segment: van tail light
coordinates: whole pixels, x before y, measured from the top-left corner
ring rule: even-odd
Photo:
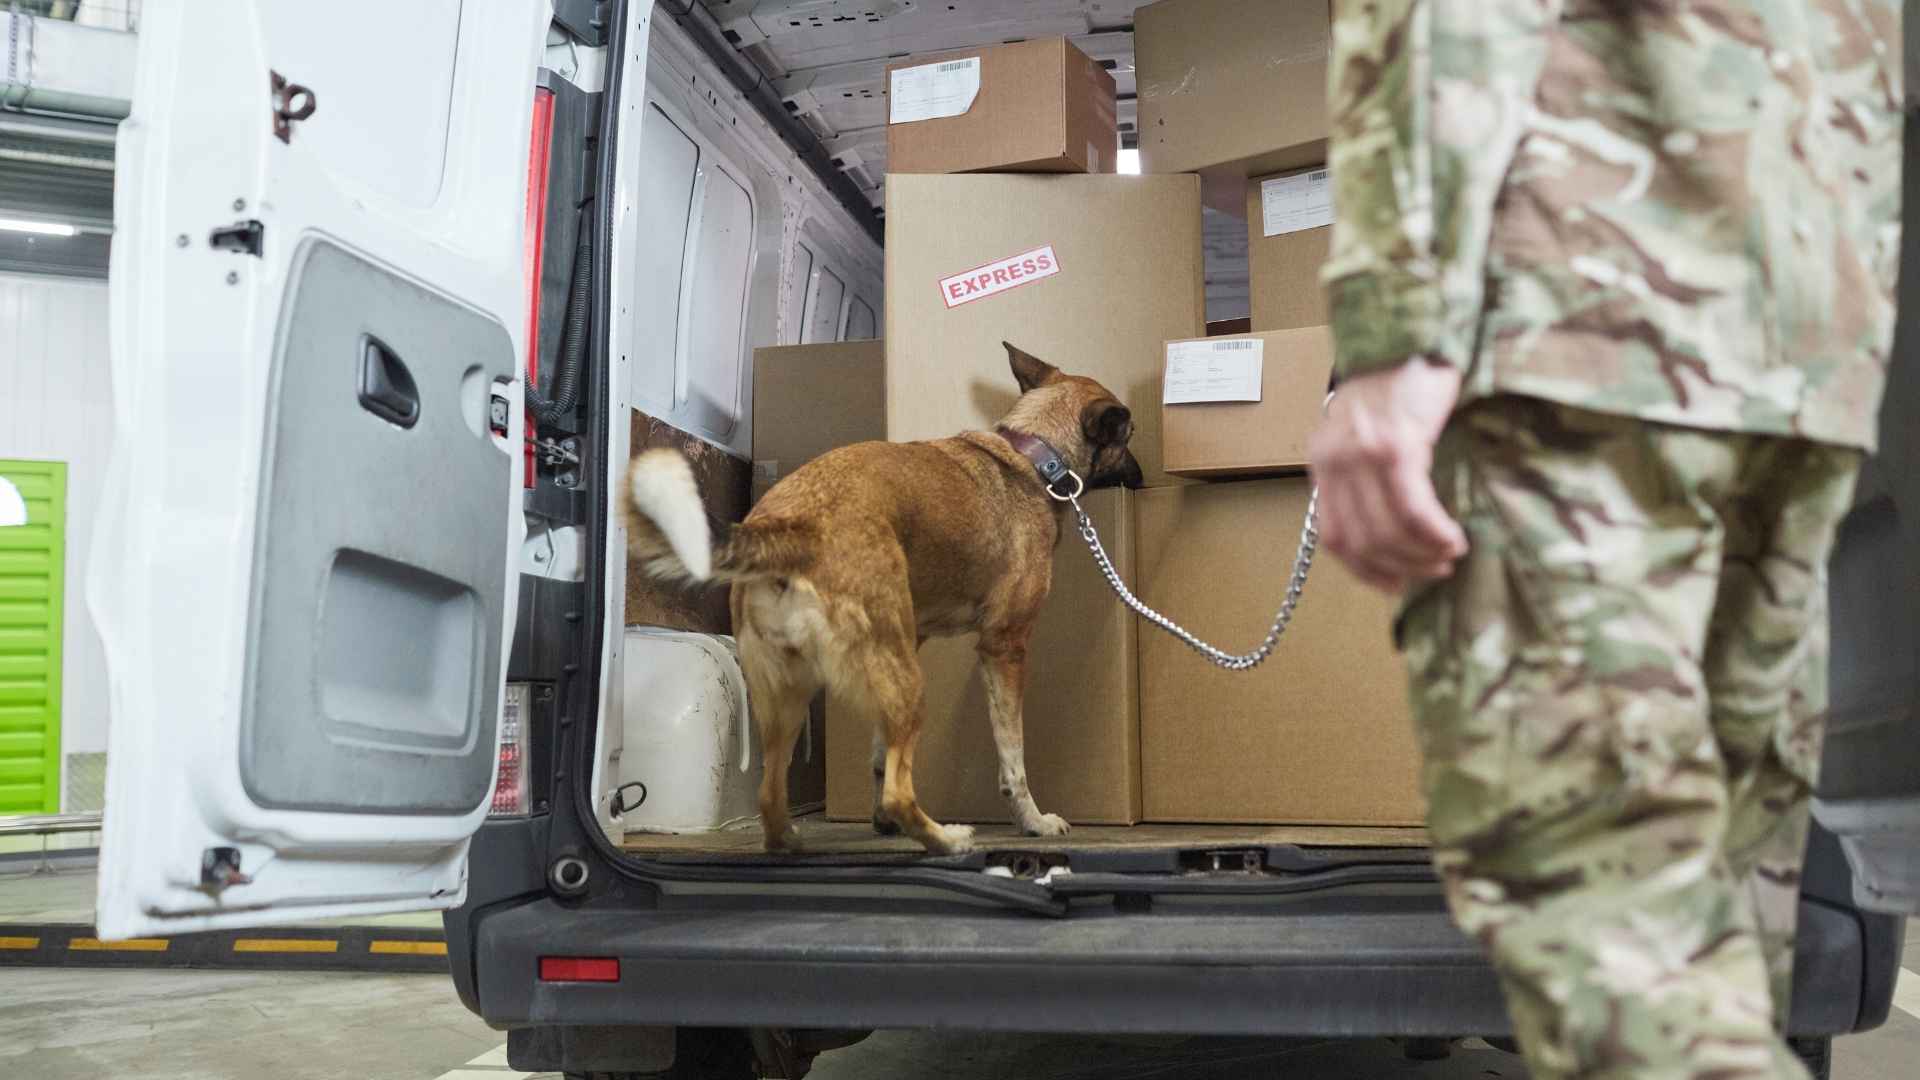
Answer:
[[[527,348],[525,376],[529,385],[538,388],[539,356],[540,302],[548,190],[548,178],[555,102],[551,88],[538,87],[534,99],[527,179],[524,240],[524,264],[528,297],[526,330]],[[529,415],[525,419],[524,487],[534,487],[536,428],[534,418]]]
[[[570,957],[544,956],[539,958],[539,980],[545,982],[618,982],[620,978],[620,960],[616,957]]]
[[[527,719],[531,702],[531,685],[526,683],[508,683],[501,711],[498,772],[489,810],[490,816],[526,815],[529,811],[530,797],[526,739],[528,731]]]

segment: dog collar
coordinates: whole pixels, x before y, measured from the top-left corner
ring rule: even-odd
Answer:
[[[1046,441],[1036,436],[998,426],[995,431],[1032,464],[1048,492],[1058,498],[1064,498],[1064,492],[1055,490],[1071,481],[1077,482],[1078,478],[1058,452]]]

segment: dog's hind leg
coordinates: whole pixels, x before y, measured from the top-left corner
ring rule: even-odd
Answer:
[[[1016,630],[982,632],[977,650],[988,695],[992,729],[998,755],[1000,792],[1007,801],[1015,825],[1028,836],[1060,836],[1070,831],[1069,823],[1061,816],[1041,812],[1031,794],[1024,764],[1023,698],[1031,624]]]
[[[797,739],[808,719],[808,704],[816,688],[810,670],[750,635],[742,637],[741,660],[748,684],[749,706],[761,740],[763,775],[758,798],[766,850],[774,852],[799,850],[801,839],[789,816],[789,771]]]
[[[973,849],[971,826],[938,824],[918,804],[913,783],[914,753],[924,715],[924,683],[917,656],[906,648],[894,649],[869,642],[844,665],[843,683],[829,688],[845,700],[854,701],[884,735],[885,751],[878,814],[934,854],[957,854]]]
[[[752,720],[759,733],[763,770],[758,801],[766,849],[771,852],[799,850],[799,835],[790,820],[789,771],[797,739],[809,720],[809,703],[820,687],[820,676],[813,660],[820,643],[806,630],[818,624],[818,609],[811,599],[811,592],[782,581],[777,583],[742,582],[733,586],[730,602]]]

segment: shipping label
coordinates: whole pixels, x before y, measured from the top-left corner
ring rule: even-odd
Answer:
[[[979,92],[981,81],[981,62],[979,56],[897,69],[891,73],[889,85],[889,124],[895,124],[962,115],[970,109]]]
[[[1272,237],[1327,225],[1334,220],[1328,169],[1318,169],[1310,172],[1263,180],[1261,186],[1261,201],[1264,237]]]
[[[945,307],[952,308],[997,294],[1060,273],[1060,267],[1051,245],[1044,245],[943,279],[939,282]]]
[[[1264,341],[1256,338],[1217,338],[1169,343],[1166,348],[1166,367],[1163,385],[1163,405],[1217,402],[1256,402],[1261,401]]]

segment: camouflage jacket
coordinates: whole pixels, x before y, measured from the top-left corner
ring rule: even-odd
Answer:
[[[1425,355],[1464,369],[1463,400],[1512,392],[1599,411],[1712,429],[1775,434],[1870,448],[1891,345],[1899,248],[1903,80],[1900,0],[1335,0],[1330,149],[1336,216],[1326,281],[1342,376],[1376,371]]]

